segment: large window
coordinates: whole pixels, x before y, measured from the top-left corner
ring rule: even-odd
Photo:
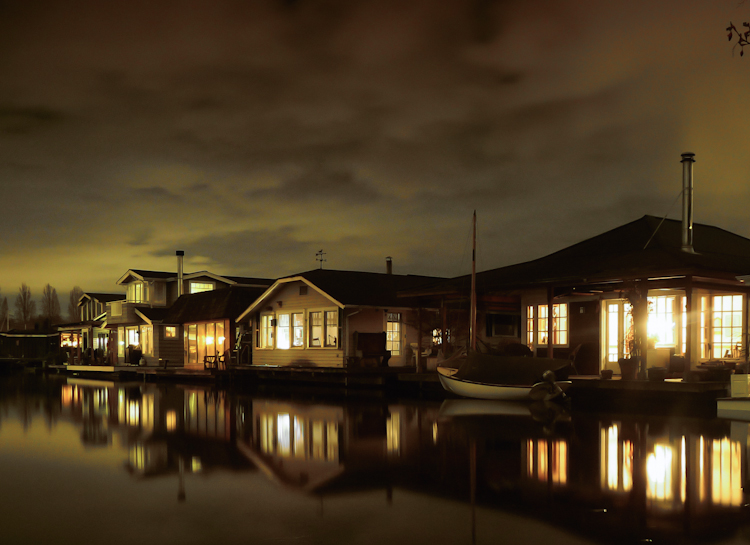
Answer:
[[[722,295],[713,297],[712,332],[713,343],[711,354],[713,358],[739,358],[742,345],[742,329],[743,295]]]
[[[337,347],[339,335],[338,328],[338,310],[332,311],[313,311],[309,313],[309,347]],[[300,318],[300,325],[295,327],[300,327],[301,332],[304,328]]]
[[[185,339],[186,344],[185,348],[188,355],[188,363],[201,364],[205,361],[205,356],[223,356],[228,347],[224,334],[224,321],[213,322],[185,325],[186,332]]]
[[[545,305],[537,305],[536,334],[537,342],[539,346],[546,346],[548,343],[550,321],[552,326],[552,339],[553,345],[560,346],[566,346],[568,343],[568,303],[552,304],[552,320],[548,315],[549,306]],[[527,318],[527,327],[534,324],[533,315],[533,307],[529,307]],[[527,329],[527,341],[534,338],[529,335],[529,331],[534,331]],[[532,316],[530,320],[528,316]]]
[[[387,313],[386,332],[386,349],[390,351],[392,356],[399,356],[401,351],[401,313]]]
[[[127,302],[133,302],[138,303],[147,302],[147,291],[145,283],[141,282],[131,282],[127,287]]]

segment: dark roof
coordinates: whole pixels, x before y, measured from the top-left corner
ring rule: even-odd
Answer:
[[[136,307],[137,312],[138,311],[152,321],[164,321],[164,317],[167,313],[168,309],[163,307]]]
[[[193,294],[182,295],[168,311],[164,318],[164,323],[176,324],[229,318],[233,320],[252,304],[257,298],[265,292],[265,288],[257,288],[233,286],[230,287]]]
[[[541,258],[523,263],[477,273],[477,293],[497,292],[550,284],[567,285],[594,284],[598,282],[613,282],[647,277],[651,278],[688,275],[730,279],[750,273],[750,240],[717,227],[697,223],[693,225],[694,253],[682,251],[682,221],[646,216]],[[467,293],[470,288],[470,274],[414,290],[406,290],[402,295],[433,295],[443,293]]]
[[[85,292],[84,295],[85,295],[104,303],[114,301],[124,300],[126,297],[126,293],[103,293]]]
[[[130,269],[130,271],[139,275],[145,278],[156,278],[160,279],[177,278],[177,272],[173,272],[155,271],[135,269]]]
[[[301,276],[341,303],[347,305],[382,306],[417,306],[416,301],[397,297],[398,292],[404,290],[413,290],[443,279],[436,277],[409,275],[401,275],[380,273],[317,269],[290,276]]]
[[[273,279],[260,278],[248,277],[236,276],[218,275],[230,280],[239,284],[248,285],[259,285],[270,286],[276,281]]]
[[[646,215],[639,219],[536,260],[484,272],[477,275],[477,284],[490,289],[504,286],[508,287],[547,283],[576,283],[677,275],[691,275],[724,278],[732,278],[739,275],[750,274],[750,239],[743,237],[713,226],[695,223],[693,231],[695,253],[682,251],[682,228],[681,221],[660,218]]]

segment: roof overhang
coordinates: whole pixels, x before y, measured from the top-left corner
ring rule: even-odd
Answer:
[[[121,285],[129,278],[142,281],[144,280],[144,277],[137,273],[132,270],[128,270],[125,274],[120,277],[116,282],[116,284]]]
[[[301,282],[317,292],[337,306],[342,309],[346,306],[337,300],[305,278],[301,276],[282,278],[278,280],[271,286],[236,319],[236,322],[239,322],[252,313],[258,310],[280,287],[293,282]]]
[[[160,324],[162,320],[154,319],[150,318],[141,312],[138,308],[134,308],[135,314],[145,321],[147,323],[150,325],[154,325],[155,323]]]

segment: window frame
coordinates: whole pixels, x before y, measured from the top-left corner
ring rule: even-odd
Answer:
[[[549,324],[552,323],[552,339],[554,348],[566,348],[570,346],[570,304],[567,302],[553,303],[553,317],[547,317],[548,307],[547,303],[529,303],[525,305],[525,315],[521,317],[521,324],[525,323],[525,331],[522,332],[522,338],[525,339],[527,345],[531,350],[545,348],[549,346],[546,339],[542,342],[542,333],[549,335]],[[554,310],[556,308],[561,309],[564,305],[565,310],[564,317]],[[559,339],[561,333],[565,334],[565,342],[554,342]],[[540,329],[540,323],[546,323],[546,328],[543,330]],[[566,327],[559,328],[562,321]]]

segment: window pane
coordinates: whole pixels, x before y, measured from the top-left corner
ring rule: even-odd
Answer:
[[[392,356],[396,356],[400,355],[401,341],[401,329],[400,325],[401,313],[387,313],[386,336],[386,349],[390,351]]]
[[[326,327],[325,346],[330,347],[334,347],[338,346],[338,311],[326,311],[325,313]]]
[[[323,334],[322,321],[322,312],[310,312],[310,347],[318,347],[322,346],[322,338]]]
[[[304,316],[301,312],[292,314],[293,332],[293,347],[304,347]]]
[[[290,342],[290,314],[281,314],[277,316],[277,349],[289,349],[291,345]]]

